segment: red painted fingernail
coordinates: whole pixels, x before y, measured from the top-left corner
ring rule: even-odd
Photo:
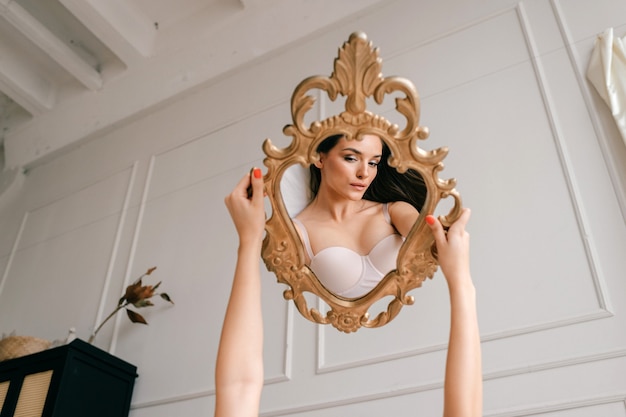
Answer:
[[[433,225],[434,224],[436,220],[434,216],[430,215],[427,215],[425,219],[425,220],[429,225]]]
[[[257,179],[262,177],[262,173],[260,168],[255,168],[253,172],[254,177],[257,178]]]

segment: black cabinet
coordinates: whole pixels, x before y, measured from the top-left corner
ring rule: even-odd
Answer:
[[[22,357],[0,362],[0,417],[11,417],[18,415],[37,417],[124,417],[128,416],[134,383],[137,375],[135,366],[77,338],[69,344]]]

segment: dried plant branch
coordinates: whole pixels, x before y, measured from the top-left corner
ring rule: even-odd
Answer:
[[[154,305],[150,299],[154,296],[158,295],[167,302],[174,304],[170,297],[167,293],[155,293],[156,289],[162,284],[159,281],[155,286],[150,285],[142,286],[142,279],[156,270],[156,267],[151,267],[131,284],[126,288],[125,293],[119,300],[116,308],[95,328],[88,341],[89,343],[93,343],[97,334],[106,322],[122,309],[125,309],[130,320],[134,323],[148,324],[144,317],[140,314],[128,308],[132,305],[137,308],[152,306]]]

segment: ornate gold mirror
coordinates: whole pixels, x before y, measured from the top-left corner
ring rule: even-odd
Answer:
[[[286,300],[293,300],[300,313],[306,318],[319,324],[331,324],[341,332],[353,332],[362,327],[380,327],[396,317],[403,306],[413,304],[414,298],[407,293],[419,287],[426,278],[432,278],[438,266],[432,233],[425,222],[425,216],[434,212],[441,199],[451,198],[453,203],[448,213],[438,218],[447,227],[459,217],[461,209],[461,197],[455,189],[456,181],[452,179],[443,180],[438,177],[448,150],[444,147],[431,150],[420,149],[417,141],[428,139],[428,129],[419,125],[419,98],[415,87],[409,80],[398,77],[381,77],[382,60],[364,33],[355,32],[340,49],[331,77],[315,76],[304,79],[295,89],[291,101],[292,124],[283,129],[284,134],[293,138],[290,145],[282,149],[278,148],[267,138],[262,146],[266,156],[264,163],[268,169],[264,179],[266,191],[272,206],[272,214],[266,223],[266,235],[263,245],[262,256],[268,269],[276,274],[278,281],[290,287],[283,293]],[[426,194],[416,220],[401,244],[395,263],[395,268],[387,272],[371,291],[351,298],[339,295],[329,290],[306,264],[307,257],[301,234],[292,219],[295,215],[287,210],[281,185],[286,172],[298,164],[306,169],[320,161],[319,145],[328,137],[339,136],[348,141],[360,141],[373,135],[379,137],[390,153],[386,163],[400,174],[419,173]],[[305,116],[314,107],[315,99],[310,93],[314,90],[325,92],[333,103],[341,94],[345,99],[345,110],[338,114],[306,125]],[[367,101],[372,99],[380,106],[389,95],[395,95],[395,110],[406,122],[403,127],[367,110]],[[308,305],[305,293],[310,293],[320,298],[329,308],[325,315]],[[370,306],[386,297],[392,298],[385,310],[370,318]],[[304,181],[301,187],[309,187]]]

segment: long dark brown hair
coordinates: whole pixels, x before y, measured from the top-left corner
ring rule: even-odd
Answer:
[[[426,199],[427,190],[422,176],[416,170],[410,169],[401,174],[387,163],[391,153],[389,148],[383,140],[383,146],[382,157],[377,168],[377,175],[364,194],[363,198],[367,200],[383,203],[402,201],[409,203],[420,212]],[[328,153],[344,135],[338,134],[330,136],[322,141],[316,149],[317,153]],[[313,196],[317,195],[321,181],[321,170],[311,163],[310,168],[311,175],[310,186]]]

